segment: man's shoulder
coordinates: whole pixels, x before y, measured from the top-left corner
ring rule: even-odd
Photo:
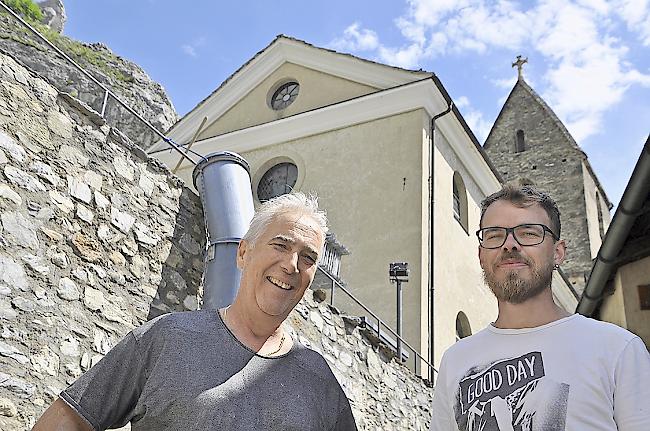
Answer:
[[[145,336],[157,335],[163,333],[173,333],[178,331],[187,332],[203,332],[206,327],[206,322],[213,320],[212,312],[209,310],[199,310],[195,311],[187,311],[166,313],[148,321],[133,330],[133,334],[137,340]]]
[[[306,372],[321,380],[330,380],[335,378],[331,369],[325,358],[318,352],[296,341],[293,350],[291,357],[296,366],[297,366]]]
[[[625,345],[631,340],[637,336],[626,329],[612,323],[600,321],[592,318],[580,315],[576,315],[574,319],[571,322],[575,331],[583,336],[592,338],[600,344],[607,345],[616,340],[623,345]]]
[[[487,327],[478,332],[464,338],[458,340],[445,351],[445,356],[450,357],[454,357],[457,355],[464,355],[470,351],[475,354],[477,347],[483,345],[490,336],[491,335]]]

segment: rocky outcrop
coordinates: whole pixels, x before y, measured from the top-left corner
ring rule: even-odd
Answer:
[[[38,3],[43,15],[42,23],[58,33],[63,33],[64,26],[67,18],[62,0],[46,0],[38,2]]]
[[[177,121],[178,115],[161,85],[153,81],[149,77],[139,66],[114,54],[109,48],[102,44],[85,44],[70,39],[41,25],[38,29],[44,33],[63,51],[84,68],[160,131],[165,132]],[[63,59],[37,37],[9,15],[0,14],[0,50],[11,56],[25,66],[41,75],[59,90],[70,94],[92,107],[96,112],[101,112],[105,92],[95,83],[72,65]],[[144,148],[159,138],[139,120],[115,101],[109,99],[104,115],[109,124],[121,131]]]

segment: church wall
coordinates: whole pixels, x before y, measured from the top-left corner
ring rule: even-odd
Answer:
[[[197,196],[158,162],[149,158],[117,130],[102,124],[102,119],[77,101],[58,95],[55,89],[5,56],[0,57],[0,429],[7,431],[30,429],[43,411],[67,385],[97,361],[133,327],[163,312],[197,308],[205,240],[201,204]],[[408,369],[378,353],[358,327],[346,322],[325,304],[317,304],[308,293],[288,319],[291,334],[302,343],[323,354],[348,396],[360,430],[428,430],[432,390]]]
[[[426,269],[422,271],[421,243],[426,240],[421,231],[424,194],[422,176],[423,128],[422,111],[418,110],[251,151],[241,154],[250,162],[254,189],[263,173],[270,166],[269,161],[289,159],[296,162],[299,171],[296,190],[317,192],[321,206],[327,210],[332,232],[350,251],[350,255],[342,258],[341,276],[353,293],[394,329],[396,328],[396,287],[388,281],[388,266],[390,262],[408,261],[411,272],[408,283],[403,284],[404,332],[406,340],[416,348],[420,342],[420,295],[422,283],[427,283]],[[339,305],[351,313],[361,315],[368,314],[346,302]],[[335,303],[343,298],[343,294],[335,294]]]
[[[200,134],[199,139],[204,139],[252,126],[276,120],[330,104],[375,92],[375,88],[308,68],[289,63],[284,63],[219,118],[209,118],[206,129]],[[299,94],[293,103],[283,110],[277,111],[272,109],[269,104],[269,97],[280,84],[289,81],[297,81],[300,85]]]
[[[640,336],[644,341],[646,346],[650,347],[650,310],[641,310],[638,289],[638,285],[646,285],[650,284],[650,274],[648,270],[650,267],[650,257],[646,257],[623,266],[617,271],[620,275],[621,284],[621,288],[624,298],[625,319],[627,324],[626,328],[632,332]]]
[[[603,196],[599,194],[599,199],[597,203],[600,207],[602,215],[603,227],[604,232],[606,233],[608,229],[611,222],[612,216],[610,209],[608,205]]]
[[[434,161],[434,245],[434,286],[435,292],[434,315],[434,364],[438,365],[444,351],[456,341],[456,316],[461,311],[466,314],[474,334],[495,319],[497,314],[496,301],[490,291],[484,284],[478,257],[478,241],[474,233],[479,228],[480,214],[480,202],[485,196],[442,134],[437,131]],[[468,233],[453,216],[453,192],[452,187],[454,171],[458,171],[462,177],[466,188],[468,208]],[[493,191],[497,190],[499,185],[495,182]]]
[[[611,294],[603,299],[600,310],[600,320],[609,322],[617,325],[623,328],[628,328],[627,324],[625,310],[625,302],[623,289],[622,286],[621,273],[619,270],[611,282],[614,290]]]
[[[601,223],[603,224],[602,228],[605,229],[606,218],[608,219],[609,210],[603,211],[602,200],[597,192],[597,187],[593,178],[590,174],[584,162],[582,167],[584,182],[584,196],[586,212],[586,218],[588,231],[590,250],[590,258],[595,258],[602,243],[601,230]],[[602,217],[602,221],[599,220],[598,212],[600,207]]]
[[[568,247],[566,260],[561,266],[580,295],[584,287],[584,274],[591,269],[591,252],[589,232],[587,222],[583,165],[584,154],[570,141],[558,125],[559,120],[542,106],[521,84],[517,84],[496,122],[484,147],[490,158],[507,182],[519,178],[527,178],[533,181],[537,186],[546,191],[555,199],[561,212],[562,228],[561,236],[566,239]],[[525,130],[525,152],[515,152],[516,130]]]

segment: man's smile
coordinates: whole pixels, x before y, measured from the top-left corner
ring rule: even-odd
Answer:
[[[292,290],[293,288],[292,286],[277,279],[271,276],[267,276],[267,280],[276,286],[284,290]]]
[[[506,259],[500,262],[499,262],[497,266],[501,268],[510,269],[523,268],[528,266],[527,262],[523,261],[524,260],[512,259]]]

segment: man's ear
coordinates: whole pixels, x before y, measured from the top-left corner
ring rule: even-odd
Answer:
[[[567,248],[565,240],[559,240],[555,243],[554,248],[554,264],[561,265],[565,259],[566,255],[566,252]]]
[[[246,254],[249,250],[249,246],[248,241],[241,239],[238,245],[236,260],[236,264],[238,269],[242,270],[244,265],[245,257]]]

